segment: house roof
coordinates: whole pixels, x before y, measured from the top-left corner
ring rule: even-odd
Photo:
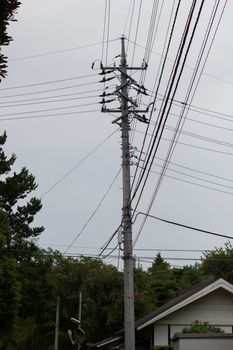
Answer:
[[[179,294],[174,298],[160,307],[157,308],[153,311],[135,322],[135,326],[136,330],[140,330],[147,326],[168,315],[195,301],[217,289],[222,288],[233,294],[233,285],[221,278],[215,276],[196,285],[190,288]],[[122,330],[116,333],[110,338],[104,340],[97,343],[96,346],[99,347],[103,346],[111,342],[117,341],[124,333],[124,328]]]
[[[228,291],[233,294],[233,285],[223,279],[219,277],[213,277],[200,283],[194,286],[179,294],[168,302],[153,311],[137,321],[136,320],[135,327],[138,331],[139,330],[176,311],[202,297],[217,289],[222,288]]]

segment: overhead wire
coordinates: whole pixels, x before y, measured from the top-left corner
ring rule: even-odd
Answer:
[[[220,176],[207,172],[195,169],[194,168],[182,165],[175,162],[170,161],[170,164],[180,168],[186,169],[187,170],[191,170],[189,171],[198,173],[212,177],[229,182],[232,182],[233,184],[233,179],[231,179],[224,177]],[[157,157],[154,158],[161,161],[164,161],[164,159],[157,156]],[[157,165],[157,163],[154,163],[154,165]]]
[[[179,1],[176,8],[174,17],[171,29],[170,35],[168,41],[167,47],[162,66],[161,67],[159,82],[158,83],[154,100],[152,104],[152,106],[150,114],[148,121],[148,124],[145,133],[141,149],[144,150],[146,139],[150,124],[152,116],[152,112],[154,108],[156,97],[162,77],[163,72],[165,67],[166,60],[168,56],[168,54],[172,39],[176,22],[177,20],[179,10],[181,1],[179,0]],[[133,178],[131,188],[131,193],[134,186],[139,168],[138,170],[136,167]],[[139,182],[139,180],[135,186],[133,197],[135,197],[136,191],[140,184]],[[143,172],[141,171],[138,177],[141,178],[142,178],[143,174]],[[132,197],[131,201],[133,199]],[[139,158],[140,160],[140,155]]]
[[[156,195],[161,184],[162,180],[165,175],[166,169],[167,167],[172,154],[174,152],[175,142],[178,138],[179,134],[175,134],[172,142],[167,153],[166,160],[164,167],[160,175],[150,203],[148,207],[147,214],[150,210],[154,201]],[[198,70],[201,60],[208,38],[210,30],[212,27],[213,21],[215,17],[218,7],[219,2],[217,3],[216,1],[217,5],[213,11],[213,17],[211,18],[211,22],[208,29],[207,28],[206,36],[204,40],[203,45],[201,49],[196,66],[196,70]],[[145,223],[147,217],[145,217],[135,240],[135,244],[140,234]],[[192,87],[190,87],[186,96],[186,98],[188,98],[191,92],[191,88]],[[190,86],[194,83],[195,76],[193,73],[193,77]],[[180,123],[184,124],[185,117],[184,119],[180,118]],[[199,10],[199,14],[200,14],[200,10],[201,10],[204,3],[202,2]],[[192,99],[194,95],[198,84],[197,82],[196,88],[194,90]],[[207,59],[209,52],[208,50],[206,58]],[[214,39],[217,29],[216,30],[213,39]],[[220,22],[218,22],[217,28],[219,27],[218,26]],[[203,64],[202,71],[204,67],[205,66]],[[213,42],[213,40],[212,39],[211,46]],[[198,14],[197,20],[199,18]],[[183,114],[180,116],[183,117]],[[204,64],[205,64],[206,60],[205,60]],[[195,30],[195,25],[194,28]],[[185,110],[184,108],[183,111]],[[187,117],[187,112],[186,115]]]
[[[44,101],[31,102],[15,104],[7,105],[1,105],[1,102],[0,104],[0,108],[8,108],[17,107],[33,105],[47,104],[54,103],[70,101],[77,100],[85,99],[89,99],[98,98],[99,100],[99,96],[97,95],[88,95],[90,96],[74,97],[73,97],[65,99],[60,99],[49,101],[48,100]],[[19,102],[21,102],[20,100]]]
[[[106,198],[112,187],[119,175],[121,171],[121,168],[120,168],[115,176],[113,180],[102,197],[97,206],[88,219],[79,232],[72,241],[64,252],[63,254],[66,254],[68,251],[81,235],[84,231],[87,226],[93,218],[99,209]]]
[[[186,180],[182,178],[182,179],[177,177],[166,174],[165,173],[164,177],[179,181],[181,181],[181,182],[193,185],[207,189],[209,189],[218,192],[223,193],[229,195],[233,195],[233,193],[225,190],[221,190],[216,188],[204,185],[191,181]],[[137,234],[135,239],[135,243],[133,244],[136,244],[136,242],[138,239],[141,233],[141,232],[139,229],[140,234]],[[162,173],[151,170],[151,174],[152,173],[159,175]],[[144,220],[143,222],[143,226],[145,224]]]
[[[188,111],[187,102],[190,97],[192,91],[191,103],[194,97],[201,75],[200,73],[199,78],[193,92],[192,92],[193,85],[202,59],[207,42],[209,38],[210,32],[218,9],[219,1],[214,4],[217,5],[213,8],[211,18],[208,24],[204,39],[202,43],[201,47],[192,77],[186,95],[182,110],[176,127],[178,131],[174,134],[172,142],[169,147],[163,169],[156,187],[151,203],[151,207],[160,187],[162,182],[163,177],[166,172],[166,169],[168,165],[174,151],[175,147],[183,127],[185,121],[187,117]],[[206,57],[206,59],[202,68],[203,71],[209,52],[208,50]],[[202,4],[204,5],[204,1]]]
[[[73,77],[61,79],[54,80],[42,82],[27,84],[23,85],[13,86],[2,88],[0,88],[1,91],[3,91],[15,89],[19,89],[29,87],[38,86],[42,85],[53,84],[68,81],[80,79],[87,78],[99,75],[95,73],[96,74],[90,74]]]
[[[106,27],[107,11],[107,6],[108,0],[105,0],[105,4],[104,17],[103,35],[102,43],[102,47],[101,60],[103,63],[104,55],[104,49],[105,35]]]
[[[92,110],[79,111],[64,113],[48,114],[43,115],[29,116],[13,117],[1,118],[0,121],[1,122],[7,121],[22,120],[41,119],[40,118],[44,119],[52,117],[56,117],[75,116],[78,114],[83,114],[90,113],[99,112],[99,109],[94,109]]]
[[[148,155],[141,175],[133,194],[132,198],[134,198],[139,189],[140,184],[142,183],[141,189],[135,206],[135,210],[136,210],[147,182],[150,170],[150,165],[148,166],[150,157],[153,161],[159,146],[164,129],[171,107],[171,102],[174,97],[178,87],[179,82],[181,78],[184,67],[185,62],[190,48],[193,37],[199,18],[199,16],[197,16],[189,41],[188,45],[185,52],[183,62],[182,60],[180,71],[179,67],[182,57],[189,31],[192,19],[194,14],[194,9],[197,2],[193,1],[191,6],[182,36],[176,56],[175,63],[174,63],[166,89],[165,95],[166,97],[163,102],[163,106],[157,117],[157,127],[154,131],[153,140],[149,146],[148,151]],[[152,105],[153,106],[155,98]],[[152,115],[153,108],[151,113]],[[161,82],[161,75],[160,80]],[[174,24],[173,27],[174,30]]]
[[[142,0],[140,0],[139,8],[138,12],[138,16],[137,21],[136,30],[134,40],[135,43],[137,40],[138,33],[140,21],[141,16],[142,4]],[[136,45],[134,45],[133,50],[131,62],[131,66],[133,65],[135,53],[136,47]]]
[[[141,212],[137,212],[134,222],[137,219],[138,215],[142,215],[146,216],[150,218],[153,218],[160,221],[177,226],[191,230],[203,233],[210,235],[217,236],[222,238],[233,239],[233,237],[231,236],[220,233],[202,229],[198,228],[194,226],[187,225],[170,220],[164,219],[150,214],[144,213],[140,211]]]
[[[58,110],[71,109],[69,108],[83,107],[95,105],[98,105],[98,102],[93,102],[95,103],[89,103],[78,105],[74,105],[62,107],[52,108],[40,110],[26,111],[22,112],[18,112],[2,114],[0,116],[0,120],[1,120],[5,117],[11,116],[22,115],[36,113],[46,112]]]
[[[34,58],[41,57],[45,56],[54,55],[67,52],[85,48],[92,47],[96,46],[103,45],[103,40],[102,42],[98,42],[90,44],[80,45],[78,46],[65,49],[56,50],[43,53],[36,54],[27,56],[13,58],[9,58],[8,61],[19,61]],[[118,38],[114,39],[109,40],[109,42],[112,42],[118,40]]]
[[[183,175],[188,177],[191,178],[201,181],[205,182],[222,187],[233,190],[233,187],[209,180],[206,180],[202,178],[192,175],[176,170],[172,169],[169,167],[166,169],[172,172],[176,172],[175,173]],[[156,167],[163,168],[163,166],[162,165],[154,164]],[[160,174],[161,173],[151,170],[152,173]],[[181,180],[187,181],[184,179],[179,179],[179,180],[183,181]],[[167,174],[163,175],[166,176],[166,175]],[[232,194],[233,194],[233,193],[229,193]],[[196,182],[195,184],[197,184]]]
[[[134,13],[135,4],[135,0],[133,0],[132,3],[132,7],[130,21],[128,33],[127,38],[130,38],[131,34],[132,25],[133,21]],[[126,50],[127,54],[128,52],[129,45],[128,44],[129,42],[127,44]]]
[[[152,201],[151,199],[150,205],[148,209],[148,214],[154,200],[156,194],[161,183],[161,181],[165,173],[166,168],[169,161],[169,158],[174,150],[174,144],[176,143],[171,143],[170,149],[167,154],[169,154],[169,156],[167,159],[167,161],[162,174],[160,175],[159,180],[157,183],[157,185],[156,189],[153,194]],[[213,11],[214,14],[212,18],[212,22],[209,27],[210,29],[212,26],[212,24],[217,11],[218,3],[217,5]],[[204,48],[199,56],[199,63],[201,58],[204,51]],[[143,223],[141,227],[140,231],[140,233],[145,222],[145,220],[143,220]],[[206,41],[207,41],[209,33],[207,29]],[[196,70],[198,69],[199,65],[197,62],[196,68],[197,66]],[[212,42],[215,36],[217,29],[216,29]],[[206,42],[205,42],[203,46],[205,49]],[[217,27],[218,29],[219,22],[221,21],[219,20]],[[222,14],[221,13],[220,19],[221,19]],[[193,95],[194,97],[195,89],[194,91]],[[209,52],[208,50],[207,57]],[[183,122],[184,124],[184,120],[183,118]],[[137,238],[136,238],[135,243],[137,239]],[[212,45],[212,43],[210,44]],[[138,237],[138,235],[136,236]],[[194,79],[193,80],[194,82]],[[197,85],[196,86],[197,88]],[[191,90],[190,91],[191,93]]]
[[[178,141],[175,143],[182,145],[198,149],[207,151],[221,154],[231,156],[233,155],[233,153],[229,152],[222,151],[215,149],[213,149],[192,144],[179,141]],[[164,137],[162,137],[161,140],[165,141],[170,143],[171,141],[172,140]],[[137,130],[135,131],[144,135],[144,132]],[[214,141],[207,141],[210,142],[216,143],[216,140],[212,140]],[[231,147],[233,146],[228,146]]]
[[[72,173],[82,164],[92,155],[104,144],[119,130],[117,129],[116,129],[109,135],[92,149],[89,153],[76,164],[67,172],[58,180],[51,186],[45,191],[41,194],[40,198],[42,199],[43,198],[55,188],[66,178]]]
[[[2,102],[0,100],[0,105],[9,104],[19,103],[24,102],[38,101],[43,100],[48,100],[47,102],[49,103],[50,98],[51,99],[62,97],[66,97],[78,95],[82,95],[95,92],[102,92],[102,90],[98,89],[94,89],[96,90],[90,90],[86,91],[76,92],[65,94],[57,95],[53,95],[41,97],[38,97],[30,99],[23,99],[6,101]]]
[[[78,84],[67,86],[62,87],[58,88],[43,90],[38,91],[34,92],[30,92],[18,94],[10,95],[0,96],[0,100],[2,98],[9,98],[22,96],[33,95],[44,93],[57,91],[69,89],[91,85],[99,83],[100,82],[94,81],[93,82]]]

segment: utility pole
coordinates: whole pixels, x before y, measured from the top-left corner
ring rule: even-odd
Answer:
[[[78,320],[79,318],[80,323],[79,327],[81,328],[81,319],[82,305],[82,292],[80,292],[79,297],[79,315]],[[78,345],[78,350],[80,350],[80,342]]]
[[[125,51],[125,43],[124,38],[121,38],[122,43],[121,52],[121,94],[122,92],[121,101],[121,112],[122,144],[122,164],[123,198],[123,228],[124,250],[124,308],[125,344],[125,350],[135,350],[135,330],[134,307],[134,294],[133,271],[134,266],[132,250],[132,226],[131,217],[130,174],[130,159],[129,136],[129,128],[130,130],[129,121],[128,97],[127,76],[127,63]]]
[[[56,314],[55,332],[55,340],[54,349],[57,350],[58,350],[59,340],[58,342],[59,334],[59,321],[60,305],[60,295],[57,299]]]
[[[117,123],[121,126],[122,148],[122,170],[123,192],[122,223],[122,229],[124,248],[124,252],[123,256],[124,262],[124,318],[125,340],[125,350],[135,350],[135,327],[134,304],[134,280],[133,276],[134,270],[134,264],[132,240],[131,200],[130,164],[130,145],[129,141],[130,121],[129,117],[132,115],[141,121],[147,122],[145,116],[141,117],[138,113],[148,111],[148,109],[144,110],[137,110],[138,105],[133,99],[128,96],[128,89],[131,84],[140,93],[146,93],[144,86],[138,84],[127,72],[129,70],[143,70],[148,67],[144,64],[140,67],[128,67],[125,49],[125,37],[121,36],[121,58],[119,67],[115,65],[112,67],[103,67],[101,62],[102,70],[102,74],[104,77],[100,82],[107,82],[113,78],[105,78],[105,73],[106,74],[116,71],[120,72],[120,85],[111,93],[104,92],[101,96],[103,99],[101,103],[103,103],[102,112],[108,112],[121,113],[121,116],[113,121],[113,123]],[[105,100],[105,96],[109,96],[111,95],[117,95],[120,100],[120,108],[114,109],[107,109],[106,104],[115,100],[116,99]]]

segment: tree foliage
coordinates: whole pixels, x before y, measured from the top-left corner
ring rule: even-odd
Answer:
[[[208,275],[212,274],[213,275],[217,275],[221,276],[225,279],[232,283],[233,283],[233,270],[232,266],[233,256],[233,247],[231,243],[227,241],[223,247],[217,248],[213,251],[209,252],[205,252],[202,260],[202,264],[201,269],[202,267],[203,274]]]
[[[7,158],[3,149],[7,138],[5,132],[0,138],[0,254],[0,320],[1,324],[0,335],[0,348],[6,346],[10,347],[13,344],[9,339],[14,332],[17,320],[25,306],[24,300],[28,300],[28,294],[25,294],[25,280],[30,285],[29,290],[32,291],[33,281],[29,276],[25,276],[25,271],[30,268],[31,269],[35,259],[35,255],[39,250],[35,243],[35,238],[43,231],[43,227],[31,227],[34,217],[41,208],[40,200],[34,197],[26,199],[36,187],[35,178],[25,167],[17,173],[12,171],[16,158],[15,154]],[[38,270],[33,278],[38,281]]]
[[[220,327],[216,327],[211,325],[207,322],[206,321],[202,322],[202,321],[195,320],[190,327],[185,327],[182,331],[182,333],[188,334],[189,333],[224,333],[224,332]]]
[[[1,0],[0,3],[0,81],[2,80],[1,79],[6,77],[7,73],[7,57],[1,53],[1,46],[5,45],[9,45],[9,44],[12,40],[12,38],[8,35],[7,30],[7,26],[9,25],[10,21],[15,21],[15,14],[17,9],[20,5],[20,2],[17,0]]]

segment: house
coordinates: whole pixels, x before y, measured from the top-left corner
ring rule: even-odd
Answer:
[[[232,350],[233,348],[233,334],[227,334],[207,333],[203,333],[201,334],[177,334],[173,339],[173,350],[187,350],[185,349],[194,350],[219,350],[217,349],[226,350]]]
[[[217,277],[213,277],[194,286],[179,295],[165,304],[135,322],[136,342],[136,350],[149,350],[153,347],[164,347],[170,345],[172,339],[176,333],[180,333],[184,327],[190,326],[196,320],[204,322],[205,320],[211,325],[222,328],[225,333],[233,333],[233,285],[221,278]],[[97,343],[96,348],[100,350],[124,349],[124,330],[119,331],[121,332],[116,333],[111,337]]]

